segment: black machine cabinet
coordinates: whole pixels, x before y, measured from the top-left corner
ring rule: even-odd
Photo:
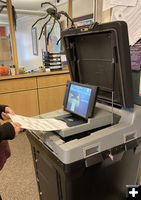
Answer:
[[[92,200],[90,199],[99,200],[125,200],[126,184],[136,184],[136,180],[137,176],[139,161],[140,153],[135,154],[135,149],[132,147],[138,146],[141,142],[141,138],[138,142],[138,145],[133,143],[125,145],[114,147],[112,151],[117,155],[117,162],[113,162],[111,165],[111,161],[109,157],[109,151],[102,152],[99,156],[97,155],[92,156],[86,159],[83,159],[73,163],[69,164],[65,164],[60,161],[53,153],[49,147],[43,142],[44,140],[40,133],[37,137],[37,134],[33,132],[28,132],[27,135],[29,140],[30,140],[37,181],[40,196],[40,200]],[[122,157],[119,163],[118,161],[118,157]],[[124,150],[129,147],[128,151]]]
[[[31,146],[39,191],[40,196],[40,200],[120,200],[125,199],[126,189],[126,185],[135,185],[137,181],[140,157],[141,143],[141,106],[134,105],[132,91],[132,83],[130,57],[128,37],[128,31],[126,23],[121,21],[102,24],[93,24],[65,30],[62,33],[63,42],[69,66],[70,74],[73,81],[98,86],[99,90],[96,106],[101,112],[106,111],[117,120],[112,123],[97,129],[86,131],[80,126],[76,126],[77,130],[81,130],[77,135],[75,134],[70,136],[64,137],[57,132],[48,132],[28,131],[27,135],[30,142]],[[62,111],[54,111],[61,115]],[[50,117],[52,113],[46,113]]]

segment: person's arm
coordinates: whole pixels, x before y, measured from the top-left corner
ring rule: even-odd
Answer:
[[[4,124],[0,126],[0,140],[7,140],[11,139],[10,140],[12,139],[19,134],[22,129],[21,130],[21,126],[20,124],[15,122],[16,123],[12,122],[8,122],[4,123]]]
[[[10,140],[14,138],[15,137],[15,133],[14,126],[9,122],[8,122],[4,123],[4,124],[0,126],[0,140],[9,140],[10,138]]]
[[[19,123],[7,122],[5,123],[4,124],[0,126],[0,140],[7,140],[12,139],[19,134],[22,129],[21,130],[21,125]],[[14,114],[14,112],[11,108],[6,105],[0,105],[0,115],[1,119],[5,120],[10,119],[10,118],[8,114]]]

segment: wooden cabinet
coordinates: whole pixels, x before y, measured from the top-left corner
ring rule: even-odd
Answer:
[[[0,81],[0,94],[3,93],[13,92],[22,91],[34,89],[38,88],[37,87],[36,82],[36,78],[32,77],[34,78],[30,77],[32,78],[26,78],[16,79],[12,79]]]
[[[47,88],[39,89],[38,93],[39,95],[39,102],[40,102],[39,106],[40,114],[43,113],[45,113],[55,110],[62,108],[63,104],[63,100],[65,89],[65,85],[60,86],[52,87]]]
[[[45,77],[38,77],[37,80],[38,90],[39,104],[39,108],[40,114],[45,113],[62,108],[63,104],[63,101],[67,80],[70,80],[70,75],[68,74],[59,74],[61,75],[57,75]]]
[[[37,91],[36,78],[34,77],[30,78],[28,78],[12,79],[0,81],[0,104],[4,104],[10,106],[16,113],[17,114],[28,116],[31,116],[38,115],[39,112],[37,111],[39,110],[38,105]]]
[[[68,74],[61,74],[57,75],[44,77],[38,77],[37,80],[38,88],[49,87],[51,87],[59,85],[65,85],[68,79],[69,81],[70,79],[70,75]]]
[[[4,104],[10,106],[15,112],[17,114],[32,117],[30,116],[35,116],[44,113],[58,109],[62,107],[65,89],[66,83],[70,78],[68,71],[66,72],[47,73],[28,75],[18,75],[10,77],[0,77],[0,104]]]
[[[30,91],[25,91],[13,92],[5,94],[1,94],[0,97],[0,104],[4,104],[10,106],[15,112],[17,114],[32,117],[30,116],[35,116],[39,114],[38,100],[37,95],[37,90],[28,90]]]

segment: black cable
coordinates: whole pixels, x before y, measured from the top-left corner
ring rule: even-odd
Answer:
[[[54,22],[50,31],[48,34],[47,39],[47,45],[48,43],[49,37],[55,25],[56,20],[54,18]]]
[[[8,8],[7,7],[6,5],[1,6],[3,5],[0,5],[0,14],[4,8]],[[5,4],[7,3],[1,0],[0,1],[0,2]]]
[[[56,43],[58,45],[61,40],[62,40],[62,36],[61,36]]]
[[[16,31],[16,13],[15,8],[12,4],[12,11],[13,21],[15,29]],[[4,8],[7,8],[7,5],[3,5],[5,6],[0,6],[0,14]],[[5,4],[7,3],[2,0],[0,0],[0,2]]]
[[[12,4],[12,10],[13,20],[15,31],[16,29],[16,13],[15,8]]]
[[[41,3],[41,7],[43,7],[43,5],[47,4],[53,6],[55,9],[57,13],[57,8],[52,4],[49,2],[43,2],[45,3]]]
[[[7,6],[0,6],[0,14],[4,8],[7,8]]]
[[[44,24],[41,30],[40,36],[39,37],[39,41],[41,38],[43,30],[48,22],[51,20],[52,16],[50,16],[49,20]]]
[[[38,19],[32,26],[32,29],[40,20],[45,19],[47,18],[49,14],[47,14],[43,17]]]
[[[61,11],[57,13],[64,15],[66,18],[67,16],[67,20],[68,18],[71,22],[73,27],[74,23],[73,21],[66,12],[62,11]]]
[[[2,0],[0,0],[0,2],[6,4],[6,2]]]
[[[60,20],[56,20],[59,24],[60,28],[60,32],[62,32],[62,27],[60,22],[58,21]],[[62,38],[61,36],[56,43],[58,46],[58,44]]]

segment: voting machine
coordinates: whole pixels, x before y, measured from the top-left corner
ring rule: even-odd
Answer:
[[[63,41],[69,67],[72,83],[83,87],[83,83],[86,87],[93,86],[98,88],[96,99],[96,105],[92,104],[84,123],[79,123],[62,130],[46,132],[34,131],[28,131],[27,135],[31,144],[32,151],[40,198],[42,200],[108,200],[125,199],[126,193],[126,185],[135,185],[137,182],[139,167],[141,144],[141,106],[134,105],[133,98],[129,44],[128,39],[128,32],[126,23],[122,21],[117,21],[103,24],[94,24],[68,29],[62,32]],[[58,110],[53,112],[42,114],[40,118],[47,118],[54,117],[61,121],[61,117],[75,115],[75,108],[66,103],[69,96],[64,98],[64,105],[65,109]],[[75,105],[78,99],[77,95],[73,94]],[[71,89],[70,83],[66,83],[66,90]],[[80,108],[80,117],[85,118],[82,113]],[[71,113],[67,111],[74,111]]]

